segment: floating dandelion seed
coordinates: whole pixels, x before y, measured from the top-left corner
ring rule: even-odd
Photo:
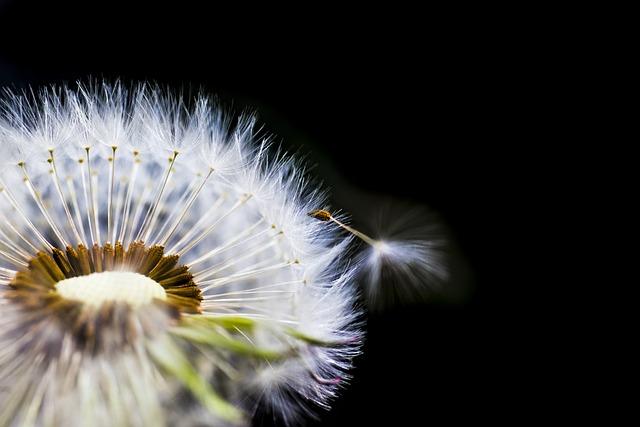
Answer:
[[[0,317],[0,425],[91,426],[132,425],[247,424],[258,405],[267,405],[285,421],[293,422],[300,413],[315,405],[326,406],[347,377],[352,358],[359,353],[359,336],[352,284],[355,271],[345,255],[348,241],[339,238],[339,227],[311,219],[306,213],[323,204],[322,195],[307,185],[300,168],[285,156],[269,157],[269,142],[255,137],[253,117],[240,117],[234,124],[203,96],[193,102],[144,86],[129,91],[121,85],[96,84],[75,89],[49,89],[37,94],[5,93],[0,116]]]
[[[415,303],[426,299],[435,293],[447,279],[449,274],[446,261],[446,242],[436,221],[431,220],[427,212],[416,209],[403,211],[391,221],[384,221],[382,236],[375,239],[335,218],[328,210],[312,210],[309,215],[321,221],[333,223],[365,242],[366,246],[359,256],[356,262],[364,279],[363,283],[369,308],[381,309],[398,304]]]

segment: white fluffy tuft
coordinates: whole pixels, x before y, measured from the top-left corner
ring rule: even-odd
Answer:
[[[439,291],[449,276],[447,264],[447,242],[439,223],[432,218],[432,214],[421,208],[411,210],[403,210],[399,215],[388,211],[380,216],[388,217],[394,215],[392,220],[381,219],[376,234],[376,239],[366,247],[362,254],[360,267],[364,280],[364,286],[369,306],[373,309],[379,309],[387,307],[424,301]]]

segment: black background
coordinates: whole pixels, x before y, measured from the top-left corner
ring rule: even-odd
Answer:
[[[462,290],[453,298],[436,298],[433,302],[369,315],[365,353],[358,359],[353,382],[329,413],[322,413],[317,425],[446,425],[461,421],[507,421],[520,398],[514,383],[520,381],[515,340],[519,332],[508,316],[518,309],[518,301],[510,299],[518,278],[505,287],[489,266],[500,262],[511,248],[502,245],[495,224],[510,222],[512,211],[500,192],[508,179],[503,166],[514,167],[508,143],[517,115],[510,100],[520,83],[511,78],[515,65],[508,61],[509,50],[496,52],[494,41],[509,34],[493,34],[493,29],[477,21],[473,10],[407,9],[401,7],[353,8],[318,6],[307,11],[290,8],[258,10],[247,4],[235,8],[213,4],[206,10],[184,2],[172,2],[169,6],[98,3],[91,10],[84,4],[44,4],[0,1],[0,84],[20,86],[71,81],[89,76],[135,80],[152,80],[164,85],[201,87],[239,110],[248,106],[256,110],[267,131],[279,136],[286,148],[304,154],[334,194],[334,205],[354,213],[354,222],[366,228],[367,214],[372,208],[369,197],[389,196],[418,205],[429,205],[447,224],[459,255],[457,279]],[[257,423],[270,426],[269,418]]]

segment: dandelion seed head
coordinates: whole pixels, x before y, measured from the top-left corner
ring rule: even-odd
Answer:
[[[3,152],[0,189],[0,424],[41,425],[157,425],[210,423],[248,424],[256,408],[266,408],[288,424],[313,408],[327,407],[348,378],[352,360],[359,353],[361,337],[353,287],[355,268],[348,255],[349,239],[344,239],[336,225],[319,222],[306,213],[325,204],[324,195],[306,177],[303,167],[256,130],[254,116],[232,117],[206,96],[185,97],[147,85],[132,86],[94,82],[72,88],[51,88],[23,93],[5,92],[0,105],[0,144]]]

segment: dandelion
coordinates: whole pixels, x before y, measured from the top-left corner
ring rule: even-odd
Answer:
[[[246,115],[233,120],[203,95],[193,101],[143,85],[128,91],[122,84],[94,84],[73,89],[51,88],[38,93],[5,93],[0,109],[0,323],[0,425],[90,426],[117,425],[247,425],[258,407],[266,407],[289,424],[314,407],[327,407],[348,377],[352,360],[359,352],[358,312],[354,306],[355,264],[348,257],[349,240],[341,237],[340,224],[317,221],[306,214],[325,203],[322,194],[307,182],[302,168],[292,159],[272,152],[269,141],[254,132],[254,118]]]

